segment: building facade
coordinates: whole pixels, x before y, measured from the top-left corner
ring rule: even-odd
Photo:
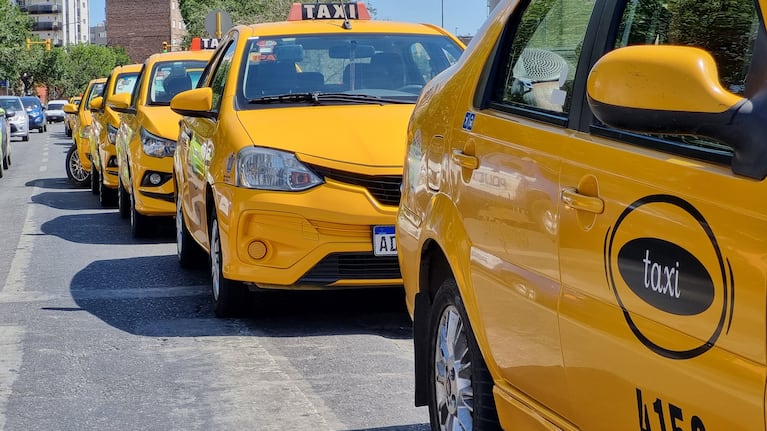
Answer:
[[[89,0],[15,0],[16,4],[34,20],[32,33],[43,40],[50,39],[52,46],[63,47],[73,44],[88,43],[90,39],[89,16]]]
[[[107,37],[106,26],[105,22],[102,22],[90,27],[90,42],[95,45],[99,45],[103,46],[107,45]]]
[[[181,44],[187,32],[179,9],[178,0],[106,0],[107,45],[112,46],[122,46],[134,63],[142,63],[152,54],[162,52],[163,42],[167,42],[169,51],[181,50]]]

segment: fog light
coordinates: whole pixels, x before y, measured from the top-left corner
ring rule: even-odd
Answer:
[[[162,178],[159,174],[155,173],[154,173],[149,176],[149,180],[152,185],[158,185],[162,182]]]
[[[248,253],[250,257],[254,259],[259,260],[265,257],[267,253],[267,249],[266,244],[261,241],[254,241],[249,244],[248,249]]]

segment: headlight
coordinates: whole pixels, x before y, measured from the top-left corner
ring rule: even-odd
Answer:
[[[249,147],[240,151],[237,158],[237,185],[241,187],[267,190],[290,191],[299,191],[308,189],[323,183],[323,180],[301,163],[294,154],[265,148]]]
[[[161,158],[164,157],[170,157],[174,154],[176,146],[176,142],[159,137],[148,132],[143,127],[140,132],[141,142],[142,140],[143,150],[148,156]]]
[[[110,124],[107,124],[107,134],[109,143],[114,144],[115,144],[116,140],[117,128],[116,128]]]
[[[89,135],[91,130],[91,126],[89,125],[90,126],[85,126],[80,129],[80,137],[83,138],[89,138]]]

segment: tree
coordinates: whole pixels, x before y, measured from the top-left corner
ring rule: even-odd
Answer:
[[[22,73],[21,67],[23,63],[22,58],[26,56],[26,39],[29,35],[32,27],[32,21],[26,14],[22,13],[17,6],[10,2],[0,0],[0,79],[9,81],[15,88]]]

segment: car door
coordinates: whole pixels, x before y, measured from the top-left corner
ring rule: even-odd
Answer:
[[[721,143],[698,137],[649,136],[611,129],[594,120],[564,147],[559,212],[561,280],[560,327],[571,400],[575,403],[575,422],[580,429],[601,430],[683,431],[764,429],[765,347],[765,235],[767,224],[764,182],[736,175],[730,169],[731,152]],[[607,44],[595,44],[597,53],[629,45],[647,44],[692,45],[708,50],[716,61],[723,86],[730,91],[751,96],[765,80],[748,77],[751,58],[764,57],[764,51],[754,51],[756,37],[764,38],[764,28],[753,2],[695,3],[695,14],[689,14],[693,2],[625,1],[615,1],[615,11],[606,11]]]
[[[207,198],[206,193],[208,181],[208,165],[211,155],[214,136],[218,128],[218,119],[203,117],[184,117],[181,125],[178,152],[176,159],[177,167],[181,166],[183,180],[179,182],[181,187],[180,194],[185,215],[190,233],[202,244],[208,244],[208,236],[206,202]],[[214,57],[201,78],[201,87],[211,87],[213,95],[213,112],[218,113],[222,102],[224,89],[228,79],[231,65],[236,46],[236,38],[221,42],[219,54]],[[236,70],[230,72],[236,75]]]
[[[560,344],[558,310],[561,291],[557,245],[560,155],[570,139],[571,131],[567,127],[572,98],[566,93],[575,78],[580,51],[594,3],[578,0],[534,1],[514,9],[489,67],[493,72],[485,94],[488,101],[477,112],[466,107],[462,132],[450,141],[452,158],[457,170],[453,176],[457,178],[453,200],[464,221],[463,226],[471,242],[470,273],[480,320],[493,358],[506,385],[505,389],[521,400],[547,406],[566,418],[572,415]],[[570,31],[556,33],[565,26]]]

